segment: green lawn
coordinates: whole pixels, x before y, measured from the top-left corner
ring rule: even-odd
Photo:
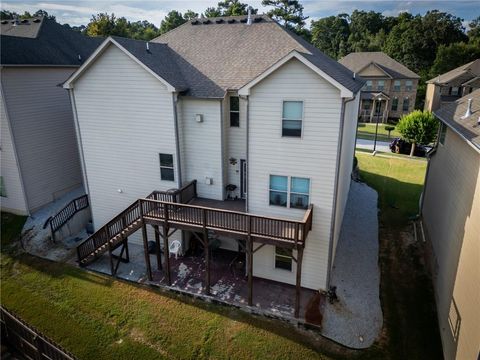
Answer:
[[[374,123],[359,123],[357,130],[357,137],[363,139],[374,140],[376,124]],[[394,137],[400,137],[400,135],[396,129],[392,130],[390,134],[390,139],[388,136],[388,131],[385,130],[385,126],[394,126],[389,124],[378,124],[378,133],[377,140],[380,141],[390,142]]]
[[[398,157],[390,157],[374,156],[357,151],[356,155],[358,160],[361,178],[377,191],[379,195],[379,206],[389,224],[394,225],[403,225],[407,223],[410,217],[417,215],[420,195],[422,191],[427,162],[420,159],[409,159]]]

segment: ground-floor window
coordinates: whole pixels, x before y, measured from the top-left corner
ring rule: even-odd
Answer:
[[[393,111],[397,111],[398,109],[398,98],[396,97],[392,99],[392,103],[391,110]]]
[[[288,249],[276,246],[275,249],[275,268],[287,270],[291,271],[292,269],[292,249]]]
[[[7,196],[6,194],[6,190],[3,176],[0,176],[0,195],[1,197],[5,197]]]
[[[404,97],[402,111],[404,112],[408,112],[409,108],[409,99],[407,96],[405,99]]]
[[[174,174],[173,155],[171,154],[159,154],[160,160],[160,166],[161,180],[172,181],[174,181]]]

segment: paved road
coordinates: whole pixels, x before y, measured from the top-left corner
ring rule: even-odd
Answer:
[[[356,148],[357,146],[357,148],[373,150],[374,141],[357,138]],[[386,152],[390,152],[389,146],[389,142],[383,142],[377,141],[376,148],[377,151]]]

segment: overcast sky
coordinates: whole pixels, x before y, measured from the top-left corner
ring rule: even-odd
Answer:
[[[38,9],[42,9],[55,16],[60,23],[68,23],[72,25],[88,24],[91,15],[101,12],[115,13],[117,17],[126,17],[129,21],[147,20],[158,26],[166,14],[173,9],[183,12],[190,9],[200,13],[208,7],[216,6],[219,0],[178,0],[174,1],[168,0],[148,1],[134,0],[112,1],[98,0],[78,0],[74,1],[68,0],[47,1],[21,0],[1,1],[1,8],[20,13],[25,11],[34,12]],[[303,0],[304,12],[311,19],[315,19],[344,12],[351,13],[354,9],[365,10],[372,10],[381,12],[385,15],[396,15],[400,12],[407,11],[413,14],[423,14],[429,10],[438,9],[463,18],[465,25],[474,18],[480,15],[480,1],[362,1],[321,1]],[[260,14],[267,10],[261,6],[261,0],[242,0],[259,9]]]

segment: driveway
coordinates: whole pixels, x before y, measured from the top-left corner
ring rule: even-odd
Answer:
[[[356,147],[357,148],[373,150],[374,145],[374,141],[370,140],[363,139],[357,138]],[[386,152],[390,152],[389,146],[389,142],[385,142],[377,141],[376,148],[377,151]]]

